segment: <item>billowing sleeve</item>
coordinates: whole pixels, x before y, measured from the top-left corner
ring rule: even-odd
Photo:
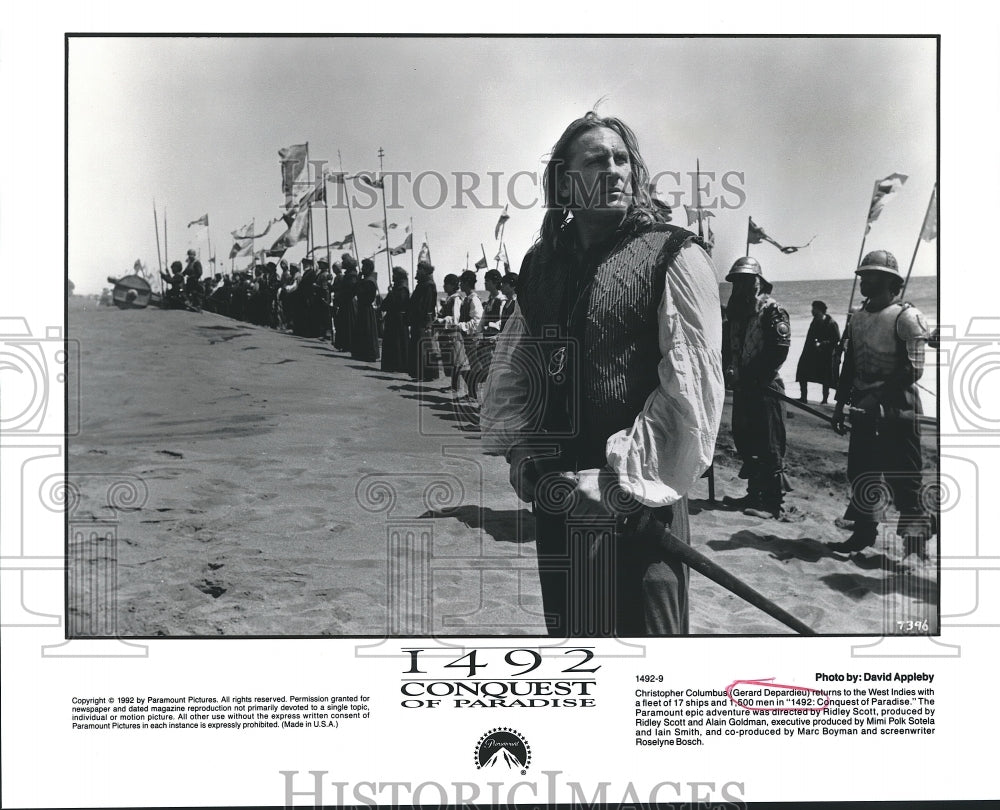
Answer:
[[[718,285],[712,261],[701,248],[689,242],[679,253],[667,272],[667,281],[658,312],[659,342],[661,357],[658,367],[659,385],[649,396],[642,411],[629,429],[620,431],[609,438],[606,447],[608,466],[617,474],[620,485],[645,505],[657,507],[673,504],[686,494],[712,462],[725,394],[721,358],[722,325]]]
[[[517,359],[528,333],[527,325],[518,305],[515,304],[514,310],[503,331],[499,334],[485,385],[484,397],[480,411],[480,426],[484,453],[506,455],[515,444],[523,442],[536,415],[532,410],[537,408],[537,400],[533,405],[529,401],[530,385],[525,364]]]

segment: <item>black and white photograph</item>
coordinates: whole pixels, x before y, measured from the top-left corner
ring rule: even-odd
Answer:
[[[997,212],[998,33],[995,11],[848,1],[830,9],[774,3],[644,7],[495,5],[463,10],[399,4],[138,4],[50,2],[0,11],[0,93],[11,124],[0,177],[0,641],[0,805],[13,808],[393,806],[735,807],[891,801],[913,807],[994,799],[991,688],[1000,606],[992,499],[997,482],[1000,321],[994,314],[988,226]]]
[[[80,37],[68,38],[69,336],[79,350],[78,433],[68,443],[71,520],[68,630],[79,636],[619,636],[894,633],[896,621],[938,630],[936,363],[936,40],[932,37]],[[114,536],[86,530],[110,516]],[[122,491],[109,514],[108,486]]]

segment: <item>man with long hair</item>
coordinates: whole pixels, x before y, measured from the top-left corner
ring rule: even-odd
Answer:
[[[724,394],[720,353],[721,335],[720,303],[714,267],[694,234],[665,223],[663,211],[650,200],[648,172],[632,130],[618,119],[590,112],[570,124],[554,146],[543,177],[545,213],[539,238],[521,264],[516,308],[499,337],[481,414],[485,450],[507,456],[512,486],[523,500],[533,502],[540,581],[547,628],[552,636],[640,636],[688,633],[687,570],[659,542],[668,532],[689,543],[686,495],[712,461]]]

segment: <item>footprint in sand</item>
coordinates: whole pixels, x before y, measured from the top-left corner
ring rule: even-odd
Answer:
[[[217,599],[227,591],[227,588],[215,582],[205,579],[200,582],[195,584],[196,588],[204,593],[209,595]]]

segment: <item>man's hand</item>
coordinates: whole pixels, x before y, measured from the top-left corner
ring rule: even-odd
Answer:
[[[533,457],[531,448],[524,446],[515,446],[511,451],[509,457],[509,481],[520,499],[530,503],[534,502],[535,496],[535,490],[539,473]]]
[[[846,420],[843,402],[837,402],[832,418],[832,429],[839,435],[845,435],[847,432]]]
[[[583,470],[575,474],[576,486],[575,490],[576,502],[573,511],[574,516],[610,517],[614,514],[608,507],[608,503],[606,495],[608,489],[613,483],[613,477],[608,470],[594,469]]]

